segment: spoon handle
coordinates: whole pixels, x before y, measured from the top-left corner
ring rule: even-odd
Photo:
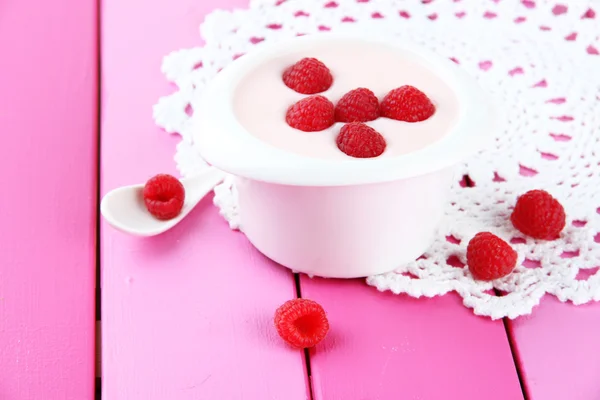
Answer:
[[[224,180],[226,176],[226,173],[214,167],[210,167],[205,170],[192,176],[193,177],[181,179],[186,191],[186,198],[194,203],[200,200],[210,192],[213,188]]]

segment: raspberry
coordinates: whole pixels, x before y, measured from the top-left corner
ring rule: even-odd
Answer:
[[[320,61],[314,58],[304,58],[299,61],[285,70],[282,77],[285,85],[296,92],[303,94],[314,94],[323,92],[329,89],[333,82],[333,78],[329,69]]]
[[[428,97],[424,93],[412,86],[407,85],[391,90],[384,98],[381,103],[381,115],[385,117],[397,120],[409,122],[418,122],[426,120],[433,115],[435,111],[435,107]]]
[[[517,254],[510,245],[498,237],[488,232],[481,232],[474,236],[470,241],[467,247],[467,262],[469,270],[475,279],[487,281],[498,279],[511,273],[516,266],[517,258]]]
[[[357,88],[345,94],[338,102],[335,107],[335,120],[338,122],[365,122],[374,120],[378,118],[380,113],[378,100],[374,93],[370,90],[365,88]]]
[[[292,127],[307,132],[320,131],[330,127],[334,122],[334,106],[328,99],[320,95],[315,95],[303,99],[289,107],[286,113],[286,122]]]
[[[382,154],[386,147],[386,142],[382,135],[372,128],[360,122],[354,122],[346,124],[342,127],[336,141],[338,148],[347,155],[357,158],[369,158],[376,157]]]
[[[536,239],[551,240],[558,238],[566,223],[566,218],[563,206],[547,192],[542,190],[532,190],[519,197],[515,207],[511,215],[511,221],[514,227],[524,234]]]
[[[152,215],[161,220],[166,220],[174,218],[180,213],[184,203],[185,195],[184,187],[178,179],[168,174],[158,174],[147,181],[143,190],[143,198],[147,209]]]
[[[329,325],[324,308],[313,300],[299,298],[287,301],[276,310],[274,321],[279,336],[290,345],[297,348],[306,348],[313,347],[324,339],[329,329]]]

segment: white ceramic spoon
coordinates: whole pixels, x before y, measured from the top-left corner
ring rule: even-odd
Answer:
[[[151,236],[159,234],[173,227],[187,215],[203,197],[225,178],[225,173],[211,166],[206,170],[189,178],[182,178],[181,182],[185,189],[185,199],[183,207],[179,215],[172,219],[163,221],[152,216],[147,210],[142,195],[144,184],[127,186],[115,189],[105,195],[101,201],[100,210],[102,215],[110,225],[121,231],[138,236]]]

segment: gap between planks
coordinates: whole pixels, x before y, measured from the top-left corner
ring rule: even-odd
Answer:
[[[520,365],[520,361],[517,353],[514,341],[510,327],[510,323],[506,317],[502,320],[507,339],[510,349],[519,381],[524,400],[529,400],[525,384],[522,373],[523,373]],[[463,176],[466,188],[471,188],[475,187],[475,184],[468,174]],[[494,288],[494,292],[497,297],[502,295],[500,291]]]
[[[102,97],[102,53],[101,48],[102,28],[102,0],[96,0],[96,59],[97,63],[96,68],[97,89],[96,98],[97,110],[96,114],[97,118],[97,138],[96,193],[96,269],[95,300],[96,304],[95,311],[96,326],[95,333],[95,400],[101,400],[102,378],[102,335],[101,312],[101,224],[100,204],[101,200],[101,145]]]
[[[307,377],[308,391],[311,400],[315,399],[314,398],[311,370],[310,354],[308,349],[304,349],[304,360],[305,372]],[[293,273],[296,291],[296,298],[302,298],[301,289],[300,277],[298,273]]]

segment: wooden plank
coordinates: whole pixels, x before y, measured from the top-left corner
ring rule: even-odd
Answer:
[[[597,337],[600,330],[600,304],[594,303],[578,306],[559,302],[555,297],[547,295],[531,315],[519,318],[509,323],[510,331],[519,362],[519,365],[529,400],[595,400],[600,398],[600,357],[600,342]]]
[[[1,184],[0,209],[0,355],[0,398],[8,400],[25,399],[89,400],[93,398],[94,370],[94,307],[97,162],[97,6],[95,0],[18,1],[8,0],[0,3],[0,123],[3,141],[0,151]]]
[[[314,400],[349,399],[439,399],[447,398],[505,400],[523,399],[522,393],[503,323],[476,316],[462,305],[459,296],[452,294],[431,299],[415,299],[407,296],[381,293],[361,280],[342,281],[338,280],[312,279],[302,275],[301,280],[302,297],[318,300],[328,313],[331,329],[327,338],[310,353],[312,381]]]
[[[279,338],[272,323],[275,309],[283,302],[296,296],[292,273],[268,261],[255,250],[241,233],[231,231],[212,204],[212,196],[207,198],[176,228],[158,237],[146,239],[128,237],[102,224],[103,307],[102,311],[103,347],[102,374],[104,400],[263,399],[304,400],[308,398],[303,352],[289,349]],[[199,45],[198,26],[205,14],[217,7],[244,6],[245,0],[212,1],[183,0],[179,1],[103,0],[102,193],[121,185],[144,181],[158,172],[175,173],[173,158],[175,141],[156,127],[152,120],[152,106],[160,96],[173,90],[159,71],[162,57],[174,49]]]

